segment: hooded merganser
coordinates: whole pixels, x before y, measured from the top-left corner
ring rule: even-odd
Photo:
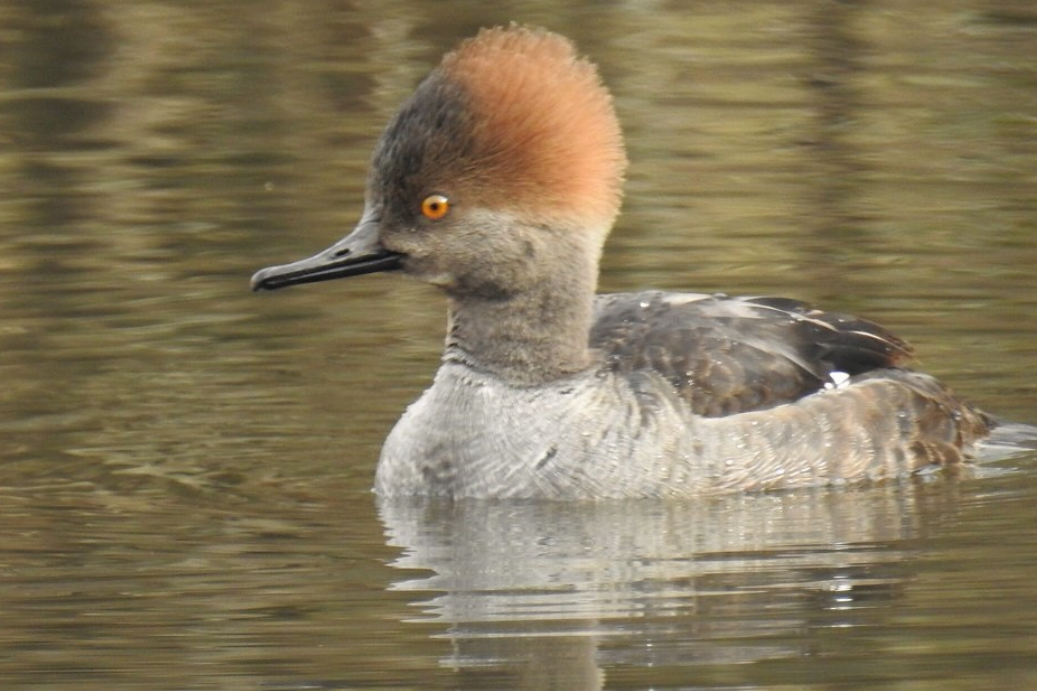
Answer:
[[[932,377],[899,366],[911,353],[906,343],[871,321],[818,310],[795,300],[661,292],[595,295],[600,252],[620,207],[626,156],[612,101],[593,64],[579,57],[568,39],[542,30],[516,26],[484,30],[449,53],[392,118],[373,154],[363,215],[353,233],[314,257],[256,272],[252,287],[259,291],[380,271],[399,271],[437,286],[448,296],[449,328],[442,364],[431,387],[404,414],[383,445],[374,487],[380,495],[578,499],[697,495],[730,491],[811,486],[906,475],[927,467],[961,463],[995,422],[960,400]]]

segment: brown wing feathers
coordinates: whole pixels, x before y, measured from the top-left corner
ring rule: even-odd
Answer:
[[[667,378],[698,414],[714,416],[761,409],[800,399],[830,383],[833,371],[856,375],[878,368],[893,367],[910,356],[909,345],[873,322],[842,314],[823,312],[798,301],[782,298],[732,298],[720,295],[697,295],[647,292],[631,294],[603,295],[598,298],[596,320],[590,336],[591,345],[602,350],[616,371],[654,370]]]

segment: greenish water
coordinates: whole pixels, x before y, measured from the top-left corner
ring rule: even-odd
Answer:
[[[1013,420],[1037,424],[1037,13],[1028,2],[900,2],[590,3],[277,3],[0,0],[0,686],[13,689],[590,688],[659,689],[980,689],[1037,687],[1037,456],[1020,456],[979,474],[885,486],[669,504],[378,506],[369,491],[380,443],[397,416],[431,379],[442,337],[445,306],[433,289],[391,276],[374,276],[256,297],[246,285],[254,269],[311,254],[347,232],[360,211],[365,164],[385,118],[444,51],[479,27],[519,19],[567,33],[601,65],[625,126],[632,163],[625,210],[606,251],[602,290],[651,287],[797,297],[875,318],[913,341],[923,366],[986,409]]]

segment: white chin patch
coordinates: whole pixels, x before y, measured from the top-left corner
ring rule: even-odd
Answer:
[[[420,275],[421,280],[425,281],[433,285],[443,288],[448,288],[453,286],[457,283],[455,277],[450,273],[443,272],[445,273],[440,273],[424,275]]]

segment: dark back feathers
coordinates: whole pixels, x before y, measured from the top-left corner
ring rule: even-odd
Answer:
[[[843,314],[822,311],[793,299],[765,297],[749,298],[651,291],[637,293],[602,295],[597,297],[595,319],[590,335],[590,346],[602,350],[610,366],[617,372],[652,370],[665,377],[698,415],[717,416],[767,408],[794,401],[844,378],[898,365],[911,356],[908,344],[873,322]]]

